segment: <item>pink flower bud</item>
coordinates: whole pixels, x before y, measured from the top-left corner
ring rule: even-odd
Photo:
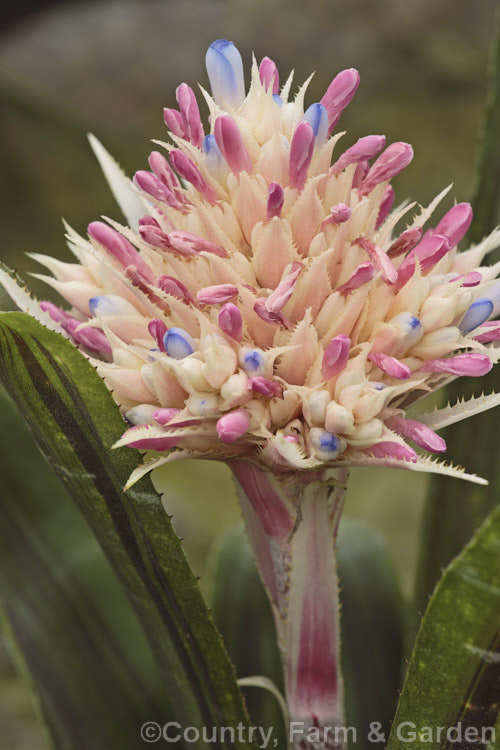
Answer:
[[[231,443],[237,440],[247,432],[250,421],[248,413],[243,410],[238,410],[224,415],[217,421],[216,426],[217,433],[220,440],[225,443]]]
[[[164,108],[163,112],[165,124],[171,133],[176,136],[187,140],[187,135],[185,131],[183,119],[181,113],[174,109],[170,108]]]
[[[168,234],[169,243],[173,249],[185,254],[190,254],[195,253],[206,252],[217,255],[223,258],[227,258],[227,253],[225,249],[220,246],[192,233],[179,230],[174,230]]]
[[[384,282],[390,284],[394,284],[398,278],[398,272],[386,254],[368,238],[362,237],[357,240],[357,244],[361,246],[365,250],[369,257],[372,264],[377,272],[381,273],[381,277]]]
[[[277,397],[282,395],[283,387],[279,382],[270,380],[261,376],[256,376],[248,380],[247,387],[248,389],[259,393],[267,397]]]
[[[290,187],[302,190],[307,180],[309,166],[313,155],[315,138],[313,129],[311,125],[305,121],[301,121],[294,130],[290,148],[289,167],[289,179]]]
[[[481,283],[482,279],[482,274],[477,271],[473,271],[469,273],[461,276],[460,276],[455,279],[450,279],[450,283],[457,280],[462,280],[462,286],[467,288],[470,287],[474,287]]]
[[[196,295],[199,302],[203,304],[220,304],[228,302],[233,299],[238,295],[238,286],[228,283],[226,284],[222,284],[206,287],[200,290]]]
[[[52,320],[58,323],[62,323],[69,317],[69,313],[68,313],[53,303],[49,301],[44,300],[39,302],[41,309],[45,312],[49,313]]]
[[[218,315],[218,324],[222,331],[237,341],[241,341],[242,335],[242,316],[240,311],[237,306],[229,302],[222,307]]]
[[[157,281],[158,287],[163,291],[187,304],[193,302],[193,299],[187,287],[174,277],[166,275],[161,275]]]
[[[235,121],[228,115],[221,115],[215,120],[214,133],[217,145],[232,172],[237,173],[244,171],[250,174],[253,170],[253,166],[239,129]]]
[[[291,270],[285,275],[271,295],[265,299],[265,307],[269,312],[274,313],[281,311],[290,298],[295,288],[298,278],[304,267],[302,263],[298,262],[294,262],[291,267]]]
[[[166,203],[168,205],[177,204],[178,202],[172,190],[165,185],[158,177],[144,170],[140,170],[135,173],[133,180],[134,184],[140,189],[156,200]]]
[[[143,225],[139,227],[139,233],[142,239],[150,244],[154,247],[162,249],[162,250],[171,251],[172,249],[168,240],[168,235],[159,227],[151,225]],[[194,252],[189,254],[194,255]]]
[[[266,307],[266,299],[260,298],[255,303],[253,309],[256,314],[265,322],[274,325],[282,325],[286,328],[292,327],[290,321],[280,312],[274,312]]]
[[[379,157],[368,172],[360,187],[360,195],[367,195],[380,183],[391,179],[402,171],[409,165],[413,158],[413,150],[410,144],[399,142],[394,142]]]
[[[345,296],[346,296],[359,287],[368,282],[374,277],[375,273],[374,265],[371,262],[367,261],[358,266],[356,270],[351,275],[347,281],[336,290]]]
[[[332,81],[320,102],[328,112],[329,132],[331,132],[340,118],[342,112],[352,99],[359,85],[360,78],[358,71],[353,68],[341,71]]]
[[[202,173],[191,158],[179,149],[173,149],[170,153],[170,161],[174,169],[187,181],[192,184],[199,193],[208,201],[212,203],[216,202],[217,196],[215,190],[209,185]]]
[[[413,274],[415,269],[416,261],[418,259],[421,271],[426,272],[431,268],[449,252],[451,246],[448,238],[444,236],[432,234],[424,237],[410,252],[398,269],[398,286],[403,286]]]
[[[478,335],[473,338],[481,343],[491,343],[489,342],[500,340],[500,321],[485,321],[481,326],[481,330],[482,332]]]
[[[371,446],[367,451],[377,458],[395,459],[399,461],[409,461],[413,463],[417,461],[418,456],[414,450],[408,446],[397,442],[389,441],[382,441]]]
[[[374,363],[381,370],[391,377],[398,379],[406,379],[412,376],[412,370],[406,365],[394,357],[381,353],[372,353],[368,355],[368,359]]]
[[[360,160],[357,165],[353,176],[352,185],[352,189],[359,189],[360,186],[368,173],[370,169],[370,164],[368,160]]]
[[[339,203],[331,207],[331,215],[324,221],[338,224],[345,223],[349,219],[352,214],[352,210],[347,204],[343,203]]]
[[[154,275],[149,266],[142,258],[134,246],[124,237],[114,229],[103,223],[97,221],[88,225],[87,231],[90,237],[101,245],[124,267],[132,265],[136,267],[143,277],[150,282],[154,282]]]
[[[436,372],[449,373],[458,376],[467,376],[476,377],[484,375],[492,369],[492,363],[490,359],[487,355],[473,352],[440,359],[430,359],[425,362],[419,370],[425,372]]]
[[[472,206],[468,203],[461,203],[456,205],[448,211],[438,224],[434,231],[435,234],[447,236],[451,247],[456,246],[465,235],[469,228],[473,217]]]
[[[264,57],[259,66],[259,73],[260,81],[267,91],[271,86],[273,94],[279,94],[279,75],[277,67],[273,60],[268,57]]]
[[[184,131],[188,140],[196,147],[201,147],[204,135],[204,131],[195,94],[190,86],[183,82],[176,90],[176,97],[179,107]]]
[[[267,206],[267,221],[274,217],[280,217],[284,201],[284,192],[282,186],[276,182],[270,182],[269,188]]]
[[[322,363],[322,376],[324,380],[329,380],[341,372],[345,367],[347,363],[349,355],[351,342],[349,338],[343,334],[339,334],[330,341],[324,352]]]
[[[163,183],[167,187],[172,190],[180,187],[179,181],[168,161],[159,151],[153,151],[150,155],[148,159],[149,164],[152,171]]]
[[[406,253],[413,248],[422,236],[422,227],[414,227],[403,231],[399,237],[394,241],[387,252],[387,256],[392,259]]]
[[[384,191],[380,205],[379,212],[376,223],[376,230],[383,223],[389,214],[392,208],[393,202],[394,204],[395,194],[394,190],[391,185],[387,185]]]
[[[165,425],[169,423],[181,410],[177,408],[160,408],[153,413],[153,419],[161,425]]]
[[[333,165],[331,169],[332,174],[337,174],[344,170],[349,165],[368,160],[374,157],[382,150],[385,145],[386,139],[384,135],[370,135],[359,139],[355,144],[345,151]]]
[[[399,433],[412,440],[424,449],[434,452],[445,452],[447,443],[430,428],[424,424],[416,420],[399,417],[391,417],[386,423],[389,428]]]
[[[158,319],[152,319],[148,324],[148,330],[154,340],[155,340],[160,351],[165,352],[164,341],[164,337],[167,331],[167,327],[165,323]]]

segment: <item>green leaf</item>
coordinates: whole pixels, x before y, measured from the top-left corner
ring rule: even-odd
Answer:
[[[232,661],[235,665],[238,678],[261,675],[271,679],[279,690],[283,690],[283,679],[274,623],[270,605],[255,564],[252,553],[242,526],[237,526],[223,533],[214,543],[209,560],[209,571],[211,586],[211,601],[214,620],[224,639],[225,644]],[[274,727],[273,739],[277,739],[279,747],[286,746],[282,715],[276,698],[264,689],[253,687],[245,691],[250,712],[256,725],[267,728]]]
[[[0,378],[25,417],[40,446],[87,520],[130,598],[149,641],[178,721],[196,728],[247,725],[248,719],[234,676],[234,671],[209,615],[196,581],[159,498],[146,477],[125,495],[121,489],[139,461],[139,453],[126,448],[113,451],[109,448],[124,430],[124,422],[109,392],[90,364],[69,342],[22,313],[4,313],[0,318]],[[254,746],[245,740],[232,743],[226,738],[214,746],[246,748]],[[192,747],[204,747],[201,740]]]
[[[49,730],[53,746],[62,750],[106,750],[110,747],[132,750],[137,749],[140,726],[147,721],[165,720],[167,697],[162,687],[159,673],[136,617],[113,571],[83,518],[35,445],[27,427],[1,388],[2,429],[0,447],[3,465],[0,519],[0,607],[4,628],[18,663],[32,690],[33,699]]]
[[[463,731],[493,727],[499,730],[500,680],[500,507],[492,514],[464,550],[447,569],[431,599],[419,631],[389,741],[388,750],[403,748],[452,748],[445,735],[432,742],[423,734],[410,744],[397,736],[413,729],[403,725],[409,721],[418,733],[425,727],[454,727],[461,721]],[[468,744],[464,742],[456,747],[485,747],[477,742]]]
[[[355,748],[371,748],[372,744],[367,739],[371,722],[379,722],[382,730],[388,731],[397,703],[400,684],[403,649],[403,635],[404,605],[387,543],[382,535],[364,522],[346,517],[341,521],[338,540],[338,565],[341,590],[341,604],[342,670],[344,681],[347,726],[357,728]]]

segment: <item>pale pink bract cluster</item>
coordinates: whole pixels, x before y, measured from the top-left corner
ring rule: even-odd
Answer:
[[[164,110],[170,138],[149,156],[150,171],[137,171],[132,185],[98,143],[94,147],[131,227],[97,221],[88,226],[89,241],[69,230],[69,244],[79,262],[65,263],[35,255],[54,275],[45,278],[71,306],[70,312],[44,301],[35,309],[4,273],[1,280],[21,307],[64,332],[91,357],[131,426],[119,443],[162,453],[136,472],[135,479],[152,466],[182,457],[245,458],[284,472],[367,463],[439,471],[439,465],[416,453],[410,442],[428,451],[443,452],[447,446],[434,430],[499,402],[495,395],[410,420],[407,407],[457,375],[483,376],[496,360],[496,351],[485,345],[500,339],[498,265],[481,266],[484,256],[500,243],[498,232],[463,253],[456,249],[473,219],[469,204],[457,204],[438,221],[428,221],[445,191],[426,210],[407,203],[393,210],[394,192],[389,181],[410,163],[414,152],[405,142],[386,145],[383,135],[370,135],[343,149],[335,125],[358,88],[359,76],[352,68],[338,74],[319,103],[303,108],[307,83],[290,99],[291,76],[280,91],[277,67],[269,58],[253,63],[249,91],[245,90],[241,57],[232,43],[220,40],[210,47],[206,61],[213,94],[202,91],[209,109],[210,132],[205,134],[195,95],[185,83],[177,89],[178,110]]]

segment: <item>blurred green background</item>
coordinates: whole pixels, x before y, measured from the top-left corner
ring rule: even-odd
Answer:
[[[207,45],[220,36],[232,39],[240,48],[248,70],[252,49],[258,59],[267,54],[278,62],[283,81],[292,67],[301,83],[313,69],[317,71],[309,90],[308,103],[319,99],[334,74],[344,67],[357,67],[363,83],[341,122],[346,147],[362,134],[385,133],[389,140],[411,141],[416,151],[414,163],[395,181],[399,200],[409,197],[425,203],[450,182],[455,183],[451,196],[464,201],[473,195],[477,134],[486,92],[488,50],[496,8],[495,0],[349,0],[273,0],[151,0],[49,3],[31,1],[10,9],[3,19],[0,41],[0,139],[2,234],[2,260],[25,276],[29,270],[40,270],[23,255],[27,250],[67,257],[60,220],[62,215],[80,232],[101,213],[120,218],[88,147],[85,132],[94,131],[129,173],[144,166],[152,138],[163,138],[162,106],[173,106],[176,86],[182,81],[205,84],[204,56]],[[207,552],[216,534],[240,519],[227,468],[216,464],[189,462],[169,467],[154,477],[158,490],[169,486],[164,499],[203,586]],[[388,535],[406,594],[411,591],[417,548],[417,537],[426,482],[422,474],[353,470],[345,513],[368,520]],[[45,747],[26,694],[15,675],[6,650],[0,644],[0,750],[35,750]],[[48,294],[37,281],[30,284],[39,294]]]

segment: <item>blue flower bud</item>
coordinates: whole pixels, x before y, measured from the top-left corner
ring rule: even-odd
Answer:
[[[206,54],[206,67],[210,83],[213,98],[218,105],[223,106],[225,102],[235,109],[242,102],[245,97],[244,75],[241,55],[233,43],[224,39],[219,39],[210,45]]]
[[[196,347],[196,344],[193,338],[187,332],[180,328],[172,327],[165,334],[163,340],[166,353],[174,359],[183,359],[193,353]]]
[[[272,96],[273,100],[278,106],[281,109],[284,105],[284,103],[280,95],[278,94],[273,94]]]
[[[400,331],[403,343],[407,349],[417,344],[424,332],[419,318],[408,312],[400,313],[390,320],[390,324],[396,327]]]
[[[458,326],[462,333],[467,333],[478,327],[490,317],[493,311],[494,306],[492,300],[485,298],[478,298],[471,304]]]
[[[128,301],[117,295],[101,295],[89,299],[89,308],[91,315],[95,316],[108,315],[133,314],[138,312]]]
[[[310,124],[314,131],[316,145],[322,145],[326,142],[328,135],[328,115],[325,107],[319,103],[313,103],[305,112],[303,119]]]
[[[345,449],[345,442],[341,440],[338,436],[319,427],[313,427],[309,433],[311,443],[318,457],[328,460],[335,459],[339,453]]]
[[[221,152],[218,146],[214,135],[211,134],[204,137],[202,144],[202,150],[205,155],[208,169],[214,176],[218,176],[221,168],[225,163]]]
[[[240,365],[245,372],[254,376],[264,375],[265,367],[265,361],[262,350],[258,349],[244,349],[246,348],[240,350],[239,357]]]

